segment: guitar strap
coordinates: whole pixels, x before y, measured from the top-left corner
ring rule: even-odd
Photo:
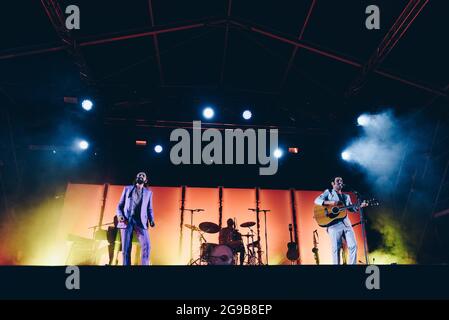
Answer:
[[[338,195],[339,199],[343,204],[344,205],[346,205],[346,201],[344,200],[346,200],[344,195],[342,194],[338,194],[337,192],[337,197]]]
[[[325,200],[328,201],[329,201],[329,196],[330,196],[332,192],[331,193],[331,189],[327,189],[328,193],[328,195],[327,195]]]

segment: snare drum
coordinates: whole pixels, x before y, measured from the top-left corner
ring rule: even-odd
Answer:
[[[216,245],[211,251],[209,256],[209,260],[208,261],[209,265],[233,265],[234,263],[233,251],[232,250],[229,246],[225,245]]]

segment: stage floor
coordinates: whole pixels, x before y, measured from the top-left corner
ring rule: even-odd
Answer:
[[[90,267],[86,266],[76,267],[48,267],[4,266],[0,267],[0,278],[2,282],[0,289],[0,299],[129,299],[192,300],[289,299],[445,299],[449,298],[449,266],[390,265],[386,266],[312,266],[296,265],[288,266],[231,267],[227,266],[201,267],[181,266],[119,267]],[[76,282],[80,288],[67,289]]]

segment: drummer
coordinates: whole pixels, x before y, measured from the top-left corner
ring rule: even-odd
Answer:
[[[240,265],[243,265],[245,254],[245,250],[241,235],[235,228],[234,220],[230,218],[227,221],[227,227],[221,229],[219,233],[219,244],[226,245],[230,247],[234,253],[240,253],[240,260],[239,258]]]

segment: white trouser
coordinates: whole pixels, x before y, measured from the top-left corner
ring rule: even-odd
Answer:
[[[347,245],[349,252],[349,264],[357,264],[357,244],[355,239],[355,235],[351,224],[347,216],[345,219],[327,228],[327,231],[330,237],[331,243],[332,256],[333,264],[340,264],[340,250],[342,247],[342,242],[343,236],[346,240]]]

